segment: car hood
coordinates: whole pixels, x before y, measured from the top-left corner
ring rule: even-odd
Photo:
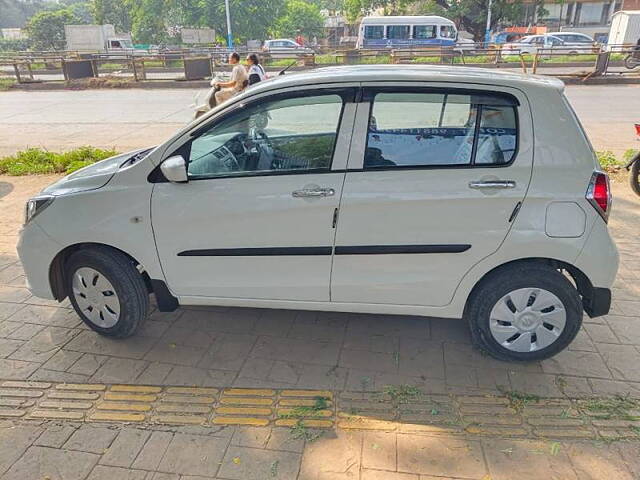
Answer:
[[[64,177],[45,188],[41,193],[44,194],[57,196],[89,190],[93,190],[98,189],[106,185],[123,164],[137,154],[149,149],[141,149],[117,155],[95,163],[74,172]]]

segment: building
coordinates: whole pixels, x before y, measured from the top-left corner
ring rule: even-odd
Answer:
[[[606,40],[613,13],[620,10],[640,10],[640,0],[575,0],[545,1],[544,8],[548,13],[543,17],[537,16],[537,5],[530,0],[524,0],[524,9],[522,20],[518,23],[522,26],[546,26],[549,31],[562,30],[569,30],[587,34],[601,41]]]

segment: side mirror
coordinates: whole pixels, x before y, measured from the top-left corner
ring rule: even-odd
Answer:
[[[186,163],[184,158],[180,155],[176,155],[166,159],[161,165],[160,168],[163,174],[170,182],[177,183],[183,183],[188,182]]]

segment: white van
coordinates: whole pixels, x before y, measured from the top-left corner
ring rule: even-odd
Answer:
[[[558,80],[471,68],[386,65],[327,68],[262,82],[201,117],[156,148],[116,156],[70,174],[28,201],[18,249],[33,295],[61,301],[67,297],[87,326],[109,337],[131,336],[149,314],[149,294],[154,294],[160,311],[169,311],[181,305],[216,305],[416,315],[466,319],[476,345],[501,359],[531,360],[549,357],[569,345],[582,325],[583,309],[592,317],[607,314],[619,256],[606,227],[611,205],[609,184]]]
[[[376,49],[426,46],[452,46],[456,44],[458,32],[455,25],[451,20],[438,16],[371,16],[362,19],[359,29],[356,47],[360,49]]]

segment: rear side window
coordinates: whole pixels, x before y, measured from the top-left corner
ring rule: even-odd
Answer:
[[[475,165],[484,166],[508,164],[514,157],[517,147],[517,119],[516,100],[509,97],[460,93],[379,93],[375,95],[370,115],[364,169],[398,167],[453,166]]]

